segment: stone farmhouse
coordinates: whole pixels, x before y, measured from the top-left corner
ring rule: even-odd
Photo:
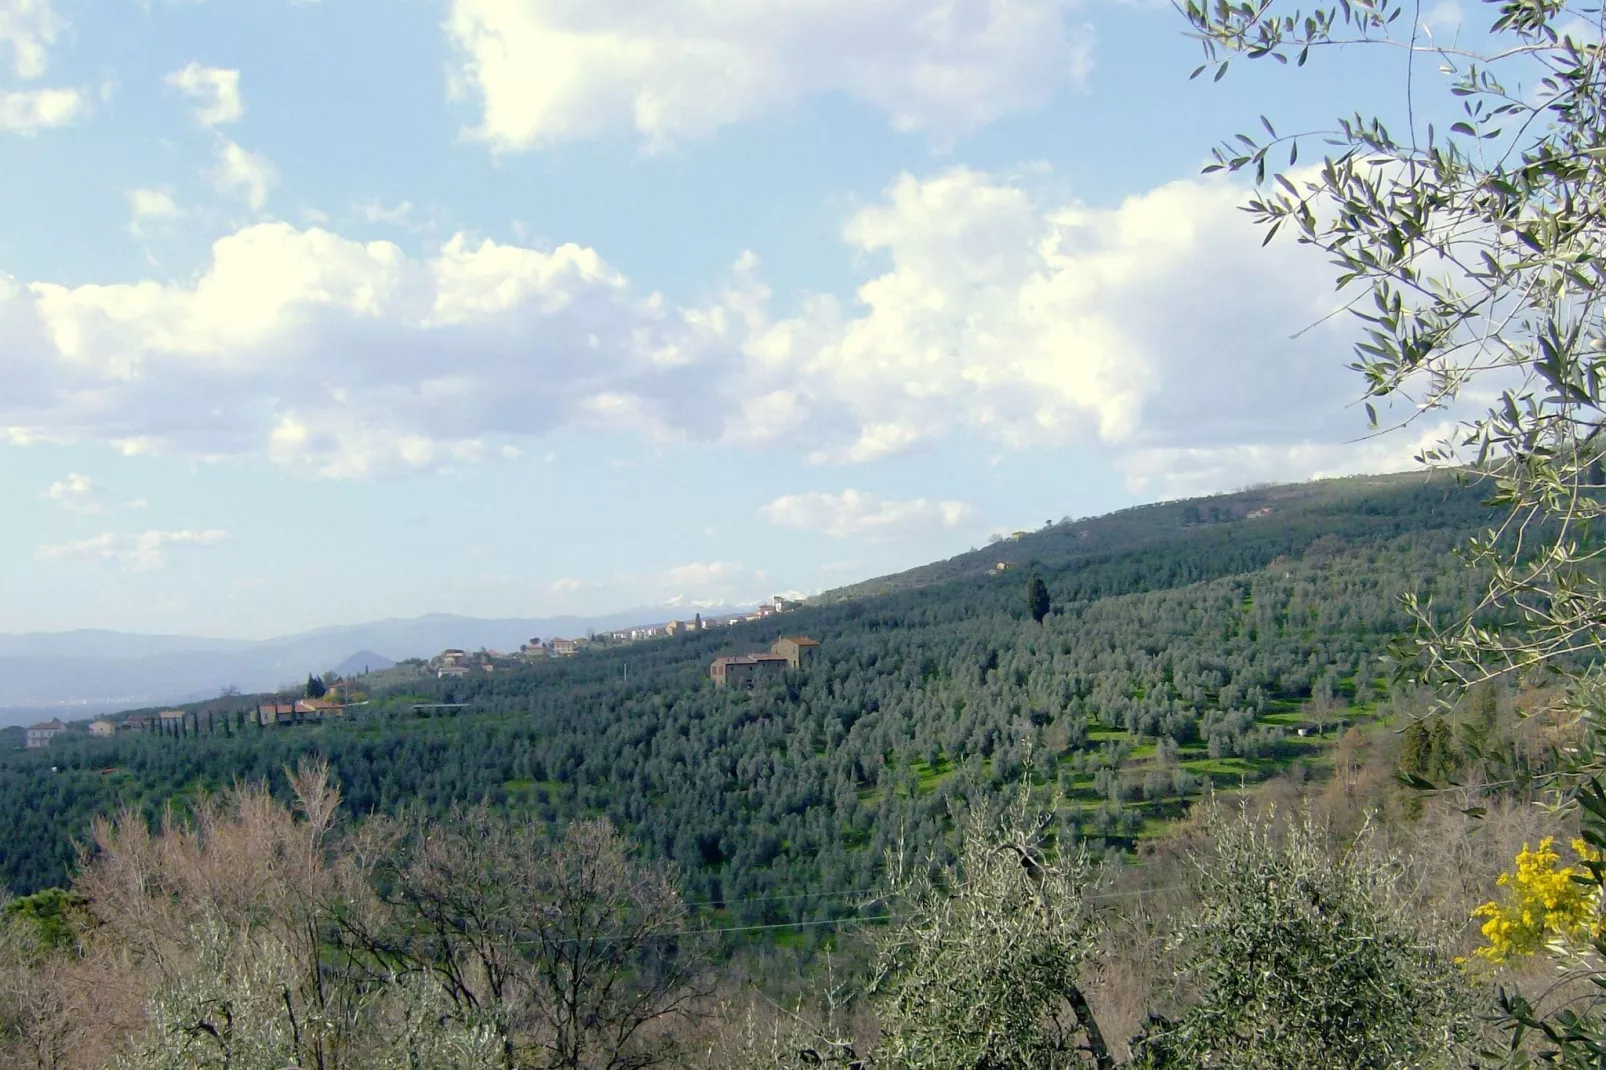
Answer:
[[[25,745],[27,749],[38,749],[48,746],[51,740],[67,730],[65,725],[57,719],[33,725],[26,730]]]
[[[343,716],[345,707],[328,699],[307,698],[291,701],[276,701],[258,704],[256,714],[257,725],[264,727],[289,726],[321,723],[325,718]]]
[[[710,667],[710,676],[716,687],[733,687],[751,690],[762,679],[778,676],[789,670],[800,670],[807,665],[820,644],[815,640],[803,637],[782,637],[773,644],[768,652],[720,657],[714,660]]]

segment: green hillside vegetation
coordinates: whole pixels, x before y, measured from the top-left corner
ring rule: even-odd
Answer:
[[[1375,718],[1389,688],[1378,658],[1406,624],[1399,597],[1408,590],[1451,607],[1465,605],[1476,583],[1450,551],[1488,519],[1477,492],[1443,476],[1336,480],[1149,507],[1050,529],[874,584],[880,595],[834,593],[817,605],[730,629],[586,652],[513,671],[450,680],[375,674],[370,704],[329,726],[260,730],[245,719],[254,697],[195,705],[199,727],[182,736],[61,737],[47,751],[0,754],[0,879],[18,895],[66,883],[92,816],[133,806],[155,822],[165,806],[257,779],[285,788],[284,769],[313,753],[328,760],[353,818],[417,807],[438,817],[457,804],[484,802],[556,826],[578,818],[605,816],[682,874],[687,896],[733,927],[828,921],[854,913],[854,894],[875,884],[893,839],[946,851],[955,801],[1017,782],[1029,760],[1036,778],[1062,788],[1070,830],[1100,851],[1127,850],[1177,816],[1208,782],[1226,788],[1291,769],[1319,771],[1343,726]],[[713,656],[762,648],[784,631],[822,641],[813,665],[751,693],[716,690],[706,677]],[[1030,577],[1044,579],[1053,609],[1037,624],[1027,610]],[[446,717],[414,714],[419,703],[466,704]],[[830,934],[828,925],[799,929],[805,944]]]
[[[1254,532],[1252,553],[1274,547],[1277,534],[1288,533],[1287,550],[1303,549],[1302,536],[1326,533],[1340,536],[1378,533],[1378,524],[1357,519],[1354,530],[1347,527],[1349,517],[1377,516],[1383,505],[1369,500],[1377,495],[1390,496],[1429,480],[1422,474],[1329,479],[1314,483],[1257,486],[1232,493],[1131,508],[1100,517],[1044,523],[1043,529],[1015,534],[953,558],[822,593],[810,601],[817,605],[906,590],[995,572],[1000,562],[1010,569],[1049,561],[1065,567],[1152,548],[1177,561],[1156,576],[1156,587],[1175,586],[1188,567],[1198,570],[1191,578],[1204,579],[1253,559],[1221,553],[1226,544],[1242,542],[1244,532],[1225,536],[1219,527],[1241,520],[1277,519],[1266,526],[1274,532]],[[1126,591],[1151,589],[1128,575]],[[1420,520],[1406,519],[1406,528],[1415,528]],[[1396,514],[1404,520],[1412,515],[1408,508]],[[1209,560],[1201,563],[1197,550],[1203,550]],[[1452,524],[1465,517],[1445,518]]]

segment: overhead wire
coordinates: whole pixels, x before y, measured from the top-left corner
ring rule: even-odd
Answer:
[[[792,901],[810,899],[846,898],[856,896],[874,896],[881,890],[874,888],[852,890],[797,893],[778,895],[686,902],[686,906],[693,909],[719,910],[734,906],[758,903]],[[1124,860],[1116,868],[1115,872],[1144,868],[1153,864],[1150,860]]]
[[[707,935],[720,935],[797,928],[808,928],[828,926],[860,926],[907,919],[911,915],[877,915],[866,917],[845,916],[840,918],[768,923],[740,926],[716,927],[657,934],[664,938]],[[1083,898],[1090,900],[1105,900],[1180,890],[1185,885],[1169,885],[1153,888],[1131,889],[1090,894]]]

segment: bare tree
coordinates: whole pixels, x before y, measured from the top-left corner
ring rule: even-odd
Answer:
[[[28,922],[8,917],[0,910],[0,1049],[0,1066],[28,1067],[32,1070],[54,1070],[68,1065],[71,1042],[66,994],[59,982],[59,969]]]
[[[491,1029],[502,1042],[502,1065],[575,1070],[633,1070],[663,1064],[676,1054],[671,1020],[688,1015],[702,991],[703,957],[684,935],[686,908],[667,869],[630,859],[627,842],[605,821],[577,822],[555,840],[538,827],[482,806],[460,811],[438,826],[415,820],[397,840],[387,898],[395,910],[394,927],[376,946],[435,973],[463,1023]]]
[[[84,895],[97,924],[90,936],[94,953],[131,964],[143,1013],[113,1061],[122,1070],[180,1067],[298,1066],[314,1070],[365,1070],[426,1064],[442,1068],[483,1066],[487,1038],[432,1009],[439,992],[397,971],[347,934],[381,927],[383,907],[371,892],[364,856],[332,842],[340,796],[322,762],[306,762],[290,775],[294,810],[276,801],[264,785],[246,785],[198,802],[188,820],[170,812],[158,833],[136,814],[98,822],[75,889]],[[102,973],[102,984],[129,976]]]

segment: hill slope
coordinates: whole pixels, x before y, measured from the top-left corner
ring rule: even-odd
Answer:
[[[1450,550],[1489,519],[1476,493],[1444,479],[1337,480],[1150,507],[1062,526],[842,592],[787,615],[731,629],[584,653],[514,672],[413,681],[375,699],[345,724],[262,731],[240,724],[241,707],[222,701],[202,706],[202,733],[188,738],[68,739],[45,754],[0,754],[0,879],[19,892],[60,881],[90,812],[133,803],[153,814],[167,797],[243,777],[275,778],[300,755],[317,752],[332,761],[353,814],[486,799],[552,822],[603,812],[631,830],[648,849],[681,865],[692,899],[723,904],[742,922],[831,918],[873,881],[886,845],[901,834],[911,846],[941,848],[951,803],[969,794],[1002,790],[1029,760],[1068,792],[1070,831],[1119,846],[1171,814],[1205,778],[1230,784],[1317,757],[1322,741],[1295,728],[1366,716],[1383,697],[1374,659],[1405,624],[1398,598],[1408,588],[1455,605],[1473,589]],[[713,689],[706,677],[711,657],[763,648],[784,631],[822,641],[810,668],[751,693]],[[1025,580],[1034,572],[1046,579],[1055,609],[1040,625],[1025,614]],[[419,703],[461,707],[456,717],[416,717]]]

